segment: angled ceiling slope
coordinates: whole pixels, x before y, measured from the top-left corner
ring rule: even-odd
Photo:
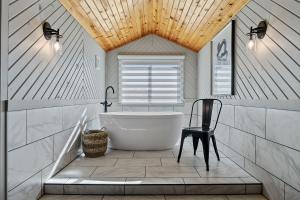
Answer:
[[[62,4],[100,45],[104,50],[108,51],[113,49],[149,34],[156,34],[167,39],[193,50],[198,51],[220,31],[241,9],[249,0],[59,0]]]

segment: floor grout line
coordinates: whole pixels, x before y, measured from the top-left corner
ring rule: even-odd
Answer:
[[[113,166],[113,167],[117,167],[117,164],[119,160],[119,158],[117,158]]]
[[[92,178],[92,176],[95,172],[97,170],[98,166],[94,166],[96,167],[92,170],[92,173],[88,176]]]
[[[189,178],[206,178],[201,176],[201,173],[196,169],[202,166],[197,166],[188,164],[187,166],[176,166],[178,165],[173,166],[163,165],[163,160],[161,160],[165,157],[156,157],[152,158],[148,157],[142,158],[136,158],[134,157],[135,153],[134,151],[131,155],[133,156],[129,158],[123,158],[126,159],[130,159],[128,160],[135,159],[145,159],[146,161],[143,165],[139,166],[140,163],[138,161],[138,165],[128,166],[120,166],[120,168],[125,167],[123,168],[130,167],[144,167],[144,176],[139,178],[158,178],[162,179],[166,178],[180,178],[180,179],[184,185],[185,193],[186,191],[186,183],[183,176],[179,174],[177,177],[173,177],[175,176],[171,174],[169,175],[171,176],[161,177],[159,175],[155,177],[147,177],[147,171],[148,173],[147,167],[156,167],[169,168],[179,167],[188,168],[192,169],[197,171],[196,172],[197,176]],[[112,167],[117,167],[117,163],[122,159],[122,155],[126,156],[127,155],[121,153],[120,155],[116,154],[117,158],[109,158],[109,160],[114,160]],[[155,166],[151,166],[152,162],[148,163],[149,158],[151,162],[152,160],[150,159],[154,159],[159,160],[160,164],[160,165]],[[95,173],[95,172],[100,166],[96,165],[98,166],[91,166],[94,167],[92,171],[88,177],[92,177]],[[221,176],[215,177],[217,176],[213,177],[205,177],[208,178],[221,178],[219,179],[225,178],[229,178],[228,181],[232,178],[238,178],[229,176],[227,177]],[[126,189],[125,184],[129,177],[123,176],[125,180],[124,187],[124,195]],[[245,171],[236,164],[234,162],[234,167],[241,170]],[[194,157],[190,157],[190,159],[202,159],[204,158]],[[170,159],[175,159],[174,157],[174,153],[172,150],[173,157],[166,157]],[[246,184],[248,183],[242,183],[245,187],[245,194],[246,192]],[[163,152],[161,152],[161,155],[167,155]],[[189,172],[185,172],[185,171],[181,173],[192,173],[191,171]],[[111,166],[101,166],[109,168]],[[82,160],[83,163],[87,160]],[[225,183],[218,183],[221,184],[227,184]],[[100,158],[98,162],[101,162]],[[101,179],[101,176],[97,178]],[[161,173],[163,173],[164,169]],[[104,178],[108,178],[110,177],[106,177]],[[217,183],[219,182],[215,182],[215,184]],[[227,171],[225,174],[226,175]]]
[[[201,178],[201,176],[199,172],[196,167],[194,167],[196,171],[200,178]]]

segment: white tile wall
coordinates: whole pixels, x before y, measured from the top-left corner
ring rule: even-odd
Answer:
[[[217,140],[217,145],[218,149],[226,155],[237,164],[241,167],[244,168],[245,166],[244,167],[245,162],[245,158],[241,155],[227,146]],[[217,138],[218,140],[218,137]]]
[[[300,192],[296,190],[290,186],[286,184],[285,187],[285,200],[299,200],[300,198]]]
[[[246,171],[247,171],[263,183],[263,194],[272,200],[284,200],[284,182],[283,182],[274,176],[273,176],[265,170],[256,165],[250,161],[246,160],[245,161],[245,167]]]
[[[149,110],[148,106],[135,106],[123,105],[122,108],[123,111],[128,112],[126,111],[133,112],[148,112]]]
[[[7,115],[7,149],[10,150],[21,146],[26,144],[26,111],[24,110],[22,111],[18,111],[8,112]]]
[[[190,115],[192,107],[192,105],[194,101],[194,99],[186,99],[183,105],[175,105],[174,107],[174,111],[177,112],[182,112],[186,115]],[[197,107],[193,108],[195,109],[195,112],[192,113],[195,113],[197,112]]]
[[[73,134],[71,143],[67,144],[73,132],[74,126],[76,122],[80,121],[80,117],[90,119],[87,124],[93,124],[94,128],[97,122],[99,123],[98,113],[100,112],[100,106],[97,104],[89,104],[85,105],[80,105],[61,107],[44,108],[31,110],[13,111],[8,113],[8,129],[11,134],[8,138],[8,144],[10,144],[11,151],[8,152],[8,190],[11,190],[9,194],[9,199],[36,199],[35,197],[41,193],[41,181],[44,181],[51,171],[54,172],[62,168],[78,155],[78,150],[80,143],[80,134]],[[37,186],[36,177],[39,173],[39,186]],[[85,107],[87,116],[81,116]],[[62,150],[67,145],[66,153],[61,154]],[[27,135],[28,141],[26,144],[26,136]],[[29,194],[31,188],[33,192]],[[40,177],[43,172],[43,178]],[[65,130],[62,132],[63,126]],[[26,134],[26,126],[28,130]],[[63,110],[65,115],[63,116]]]
[[[110,99],[107,101],[112,102],[112,106],[108,108],[108,111],[111,112],[121,112],[122,110],[122,105],[118,102],[119,101],[114,99]],[[105,107],[101,106],[101,112],[104,112],[104,108]]]
[[[230,105],[223,105],[221,113],[219,118],[219,122],[220,122],[227,125],[234,127],[234,106]]]
[[[58,132],[62,130],[62,108],[60,107],[53,107],[51,108],[35,109],[27,111],[27,142],[30,143]]]
[[[255,162],[255,136],[250,134],[248,134],[239,130],[219,123],[216,129],[216,137],[219,141],[235,150],[237,152],[244,157],[245,157]]]
[[[300,159],[299,161],[300,153],[295,147],[298,145],[298,118],[299,112],[250,107],[235,106],[235,121],[234,125],[236,128],[223,124],[224,122],[218,124],[215,135],[218,141],[218,146],[221,151],[239,165],[248,171],[258,179],[263,182],[264,188],[264,194],[273,200],[293,199],[297,199],[300,187]],[[282,134],[283,127],[287,127],[286,134]],[[265,139],[264,129],[266,132],[266,136],[268,140]],[[266,129],[263,128],[265,125]]]
[[[96,103],[98,104],[91,104],[83,105],[82,108],[84,111],[86,107],[87,120],[92,120],[99,117],[98,115],[102,112],[101,107],[102,109],[102,105],[99,104],[101,103]]]
[[[175,110],[173,108],[173,106],[169,106],[165,105],[167,106],[149,106],[149,111],[152,112],[162,112],[166,111],[167,112]]]
[[[55,164],[56,163],[53,163],[51,164],[45,168],[41,170],[42,176],[42,183],[44,183],[50,178],[51,174],[55,174],[57,171],[54,170]]]
[[[194,115],[192,116],[191,127],[196,127],[197,125],[198,118],[197,120],[198,116],[196,115]],[[190,115],[184,115],[184,125],[183,123],[184,127],[189,127]]]
[[[41,193],[42,187],[41,176],[41,172],[39,172],[27,180],[23,183],[12,190],[8,192],[8,200],[22,200],[37,199],[42,195]]]
[[[62,151],[65,146],[69,147],[70,144],[67,144],[67,142],[70,136],[71,136],[72,130],[73,129],[69,129],[58,133],[54,135],[54,160],[57,160]],[[70,160],[68,157],[68,161]]]
[[[230,132],[230,127],[220,123],[218,123],[218,124],[215,131],[216,138],[224,144],[229,144]]]
[[[237,106],[235,108],[235,127],[241,130],[257,135],[261,137],[265,137],[265,112],[266,112],[264,108],[249,107]]]
[[[267,127],[266,125],[267,133],[267,139],[271,140],[278,143],[291,147],[300,151],[300,112],[292,111],[279,110],[269,109],[267,112]]]
[[[45,167],[53,162],[53,137],[49,137],[44,139],[17,149],[8,153],[8,189],[10,190],[23,182]]]
[[[87,129],[91,130],[94,129],[101,129],[102,127],[101,123],[100,125],[100,120],[101,119],[97,118],[95,119],[94,119],[88,122],[87,125]]]
[[[230,134],[229,141],[228,145],[234,149],[239,153],[250,160],[254,162],[255,162],[255,136],[252,135],[233,128],[230,128]]]
[[[259,138],[257,138],[256,145],[256,163],[274,175],[298,190],[300,190],[300,152],[281,145]]]
[[[73,127],[77,124],[81,122],[84,117],[86,112],[87,112],[87,108],[86,110],[85,107],[84,107],[80,105],[77,105],[73,106],[65,106],[63,107],[62,124],[63,130],[67,129],[71,127]]]

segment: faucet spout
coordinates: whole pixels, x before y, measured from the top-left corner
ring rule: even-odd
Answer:
[[[100,103],[103,105],[104,105],[104,112],[107,112],[107,107],[109,107],[113,104],[112,103],[108,103],[107,100],[107,95],[108,89],[111,89],[113,91],[113,95],[115,93],[114,88],[112,86],[108,86],[106,89],[105,94],[105,101]]]
[[[107,95],[108,89],[112,89],[114,95],[115,92],[113,87],[112,86],[108,86],[106,89],[105,95],[105,99],[107,99]]]

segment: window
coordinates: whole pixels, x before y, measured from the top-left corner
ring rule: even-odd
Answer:
[[[183,102],[183,66],[184,56],[148,56],[136,55],[132,56],[128,55],[118,55],[119,63],[119,99],[121,104],[178,104]]]

